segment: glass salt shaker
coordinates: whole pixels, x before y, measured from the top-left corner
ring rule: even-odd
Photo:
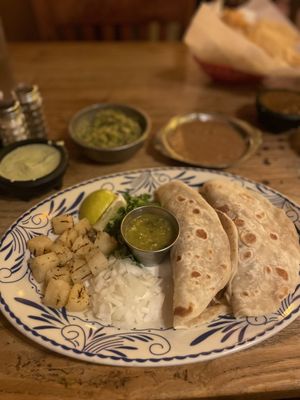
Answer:
[[[31,138],[47,138],[47,130],[43,110],[43,103],[41,95],[39,89],[37,85],[19,84],[15,89],[15,93],[21,105],[26,121],[29,133]]]

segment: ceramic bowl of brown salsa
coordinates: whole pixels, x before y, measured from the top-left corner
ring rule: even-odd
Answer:
[[[256,105],[259,122],[268,130],[273,133],[279,133],[296,128],[300,126],[300,92],[290,90],[277,88],[279,89],[267,89],[258,93],[256,100]]]

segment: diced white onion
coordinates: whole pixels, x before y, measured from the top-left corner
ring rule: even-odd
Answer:
[[[154,276],[146,268],[137,266],[131,259],[120,259],[110,258],[109,268],[101,272],[89,282],[89,290],[91,298],[92,311],[95,317],[99,319],[105,325],[112,325],[128,329],[151,327],[151,321],[162,321],[162,308],[164,300],[164,295],[162,289],[162,279]]]

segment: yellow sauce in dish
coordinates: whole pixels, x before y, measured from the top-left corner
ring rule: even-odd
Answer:
[[[0,163],[0,176],[11,181],[32,181],[38,179],[47,175],[54,171],[59,165],[61,158],[60,152],[54,147],[44,144],[29,144],[15,149],[3,157]]]

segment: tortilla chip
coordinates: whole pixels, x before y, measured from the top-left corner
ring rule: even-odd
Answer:
[[[241,11],[224,9],[222,16],[222,19],[227,25],[240,32],[252,42],[264,50],[272,58],[287,62],[290,65],[296,67],[300,66],[300,53],[296,50],[296,46],[300,39],[300,35],[287,25],[282,23],[265,19],[261,19],[254,23],[248,22],[244,15]]]

